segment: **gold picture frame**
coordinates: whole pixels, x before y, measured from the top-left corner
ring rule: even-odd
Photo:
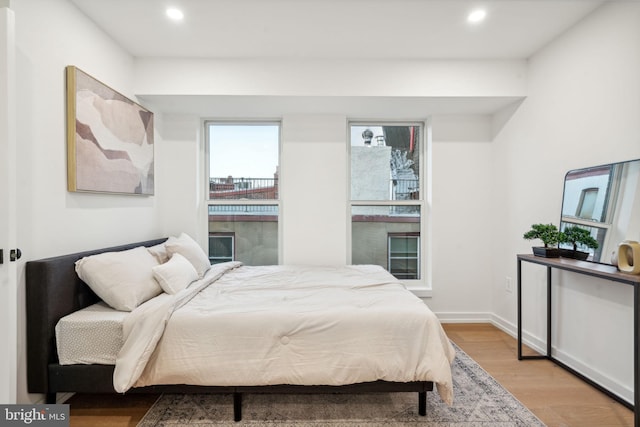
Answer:
[[[141,195],[154,195],[154,126],[153,113],[74,66],[66,66],[67,99],[67,161],[68,191],[77,192],[107,193]]]

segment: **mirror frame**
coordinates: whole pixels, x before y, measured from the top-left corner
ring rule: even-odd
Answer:
[[[589,249],[589,256],[585,261],[604,264],[615,264],[615,255],[619,244],[626,240],[640,240],[640,158],[631,160],[605,164],[570,170],[565,174],[563,186],[563,194],[560,217],[560,231],[564,230],[566,226],[574,224],[592,230],[592,236],[598,241],[599,246],[597,250]],[[581,175],[585,178],[592,177],[586,184],[590,184],[570,191],[573,195],[568,198],[568,183],[573,180],[572,175]],[[570,244],[560,244],[561,250],[569,248]],[[567,208],[571,208],[575,215],[567,215]],[[598,180],[597,176],[606,176],[606,184],[602,179]],[[625,200],[625,195],[632,195],[631,200]],[[637,224],[633,224],[632,218],[638,218]],[[605,195],[601,194],[602,188],[606,188]],[[580,190],[580,194],[576,195],[574,190]],[[633,173],[631,181],[629,173]],[[634,229],[630,230],[630,223]],[[584,247],[577,249],[583,251]],[[605,175],[602,171],[608,171]]]

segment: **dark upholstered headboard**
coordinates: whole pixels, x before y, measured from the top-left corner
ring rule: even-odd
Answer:
[[[75,262],[83,257],[100,253],[126,250],[140,246],[151,246],[164,242],[166,238],[153,240],[100,249],[30,261],[26,262],[26,306],[27,328],[27,371],[28,391],[32,393],[49,393],[49,364],[58,364],[58,359],[55,341],[55,327],[59,319],[73,312],[99,301],[99,299],[93,292],[77,275],[75,271]]]

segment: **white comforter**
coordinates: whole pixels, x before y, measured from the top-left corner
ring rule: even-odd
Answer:
[[[288,384],[307,385],[340,385],[381,380],[400,382],[434,381],[444,402],[451,403],[453,399],[451,365],[455,352],[436,317],[424,303],[381,267],[371,265],[335,267],[271,266],[249,267],[236,262],[214,265],[205,276],[174,296],[163,294],[140,306],[129,315],[124,324],[125,343],[117,358],[114,376],[114,388],[121,393],[132,387],[159,384],[182,384],[228,386]]]

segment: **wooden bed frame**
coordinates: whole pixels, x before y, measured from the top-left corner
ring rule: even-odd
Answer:
[[[159,239],[31,261],[26,263],[27,361],[27,380],[29,393],[46,393],[46,403],[55,403],[57,392],[102,393],[116,393],[113,387],[113,365],[60,365],[56,348],[55,327],[59,319],[101,300],[75,273],[75,262],[83,257],[104,252],[122,251],[140,246],[151,246],[164,242],[166,238]],[[419,415],[426,415],[426,391],[433,391],[433,382],[423,381],[406,383],[378,381],[339,386],[306,386],[286,385],[264,386],[198,386],[179,384],[132,388],[126,393],[224,393],[233,395],[235,421],[241,420],[242,393],[360,393],[383,392],[417,392]]]

